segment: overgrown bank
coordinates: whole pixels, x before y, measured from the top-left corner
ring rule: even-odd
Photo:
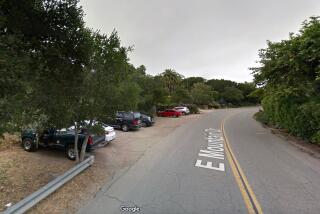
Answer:
[[[298,34],[290,34],[289,39],[278,42],[268,42],[268,47],[260,51],[260,59],[261,67],[253,68],[253,73],[255,77],[255,82],[261,87],[257,92],[262,96],[262,106],[264,111],[257,115],[259,120],[277,127],[286,129],[292,134],[307,139],[313,143],[320,143],[320,17],[313,17],[303,23],[301,30]]]

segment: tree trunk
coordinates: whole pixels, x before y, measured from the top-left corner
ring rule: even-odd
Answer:
[[[86,136],[83,142],[81,147],[80,158],[80,162],[84,160],[85,156],[86,150],[87,145],[90,134],[90,132],[92,124],[92,120],[90,120],[90,122],[87,128],[86,132]]]
[[[74,148],[76,158],[76,162],[79,162],[79,158],[78,145],[78,127],[77,122],[74,123],[75,129],[74,128],[75,133],[75,137]]]
[[[89,137],[89,133],[87,133],[85,138],[82,144],[80,155],[80,162],[83,161],[85,156],[86,150],[87,145]]]

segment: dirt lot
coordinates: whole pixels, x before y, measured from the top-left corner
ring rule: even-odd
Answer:
[[[155,126],[135,131],[125,133],[117,130],[117,138],[112,142],[104,147],[97,149],[94,153],[95,157],[95,161],[94,165],[76,177],[50,196],[44,200],[31,210],[30,213],[73,213],[83,204],[89,199],[95,196],[104,183],[109,182],[118,174],[127,169],[143,156],[144,152],[155,143],[160,142],[162,137],[168,134],[178,127],[185,123],[190,122],[204,116],[205,112],[197,115],[191,115],[179,118],[156,118],[156,122]],[[10,203],[15,203],[56,177],[74,165],[74,162],[67,160],[62,151],[55,151],[43,149],[34,153],[27,153],[20,147],[16,145],[1,151],[0,152],[0,211],[5,209],[5,204]]]

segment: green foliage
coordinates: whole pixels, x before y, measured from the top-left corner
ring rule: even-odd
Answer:
[[[268,42],[268,47],[260,51],[260,61],[261,67],[252,68],[256,84],[263,87],[260,92],[254,92],[263,97],[262,102],[264,113],[269,123],[272,123],[279,127],[288,129],[290,133],[310,140],[315,143],[320,143],[319,133],[320,127],[320,89],[319,85],[320,53],[320,17],[311,17],[309,20],[304,22],[299,33],[295,35],[291,33],[288,40],[284,40],[280,42]]]
[[[240,104],[240,103],[244,98],[242,91],[238,89],[235,87],[226,87],[221,95],[226,102],[229,103],[236,104]]]
[[[237,83],[230,80],[226,80],[222,79],[221,80],[217,79],[211,79],[206,82],[206,84],[210,86],[212,90],[214,90],[220,93],[223,93],[226,87],[236,87],[237,85]]]
[[[200,105],[207,105],[211,103],[216,97],[217,99],[218,93],[216,92],[211,90],[211,88],[207,85],[203,83],[195,83],[191,91],[191,95],[194,103]]]
[[[201,77],[190,77],[188,78],[184,78],[182,81],[182,85],[189,91],[190,91],[195,83],[205,83],[206,81],[207,80]]]
[[[209,103],[208,107],[211,108],[217,109],[221,108],[221,106],[218,102],[214,101],[210,102],[212,103]]]
[[[175,103],[191,103],[192,101],[192,100],[191,96],[189,92],[186,88],[182,87],[178,87],[180,88],[177,88],[172,97],[172,101]]]
[[[160,75],[161,79],[163,80],[164,84],[168,91],[170,96],[174,93],[178,85],[181,83],[183,76],[175,71],[176,70],[171,69],[167,69],[162,73]]]
[[[137,83],[129,81],[125,81],[120,84],[116,94],[112,95],[119,99],[117,103],[119,103],[119,110],[129,111],[133,110],[137,111],[138,110],[138,106],[140,99],[140,97],[141,89]]]
[[[265,97],[262,102],[263,107],[267,122],[275,125],[279,127],[288,129],[290,133],[313,141],[319,143],[318,138],[320,127],[320,105],[319,101],[308,101],[304,102],[300,97],[289,95],[282,92],[275,92],[274,94],[270,94]]]
[[[255,117],[256,120],[264,124],[268,124],[269,122],[268,118],[265,113],[264,111],[259,110],[259,112],[255,113],[254,117]]]
[[[198,106],[194,104],[185,104],[184,106],[188,107],[190,111],[191,114],[198,114],[200,112]]]

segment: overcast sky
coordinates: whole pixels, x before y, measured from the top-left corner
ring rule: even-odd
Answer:
[[[109,34],[116,29],[124,46],[134,45],[134,51],[129,54],[130,60],[136,67],[143,64],[147,67],[147,74],[159,74],[167,68],[172,68],[187,77],[194,76],[201,76],[208,79],[213,78],[219,78],[228,79],[240,82],[253,80],[248,67],[254,66],[258,55],[258,50],[266,46],[266,40],[277,41],[288,38],[289,32],[297,32],[305,19],[311,16],[320,15],[320,0],[156,0],[79,0],[86,14],[85,18],[88,28],[99,29],[103,33]]]

